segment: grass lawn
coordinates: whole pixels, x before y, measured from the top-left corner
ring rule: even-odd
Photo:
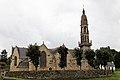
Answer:
[[[108,77],[96,78],[87,79],[88,80],[120,80],[120,70],[116,70],[111,77]],[[83,78],[83,80],[84,80],[84,79]],[[86,79],[85,79],[85,80],[86,80]]]

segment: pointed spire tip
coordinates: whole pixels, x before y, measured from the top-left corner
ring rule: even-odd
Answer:
[[[85,11],[83,7],[83,14],[85,14]]]

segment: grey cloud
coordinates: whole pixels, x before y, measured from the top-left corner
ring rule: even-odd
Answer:
[[[30,0],[0,0],[0,50],[6,48],[10,54],[11,50],[11,46],[15,46],[15,45],[28,47],[27,46],[31,43],[36,43],[41,44],[44,40],[46,45],[50,48],[56,47],[61,45],[64,43],[69,48],[73,48],[79,45],[77,44],[80,39],[80,18],[82,13],[83,5],[84,3],[84,7],[86,11],[86,14],[88,18],[90,34],[90,39],[93,40],[93,44],[92,48],[96,49],[102,46],[110,46],[119,50],[120,44],[119,46],[120,41],[119,34],[120,34],[119,30],[120,22],[120,15],[119,17],[120,12],[119,8],[120,8],[119,4],[119,0],[109,1],[111,0],[88,0],[90,1],[84,0],[34,0],[36,1]]]

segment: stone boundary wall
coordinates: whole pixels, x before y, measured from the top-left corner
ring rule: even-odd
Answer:
[[[112,75],[112,71],[110,70],[86,70],[88,71],[80,70],[53,70],[49,71],[45,70],[47,71],[16,71],[6,72],[5,75],[7,77],[15,77],[20,78],[31,79],[29,78],[33,79],[36,78],[34,79],[38,78],[36,79],[42,79],[47,78],[45,79],[50,79],[54,80],[55,79],[59,79],[59,80],[64,78],[65,79],[69,78],[67,79],[74,78],[72,79],[77,78],[92,78],[96,77],[111,76]]]

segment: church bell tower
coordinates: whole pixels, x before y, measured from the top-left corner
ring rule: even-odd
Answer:
[[[81,67],[82,70],[88,70],[93,69],[91,67],[88,63],[88,61],[85,56],[87,54],[85,54],[87,50],[89,50],[90,49],[92,45],[92,41],[89,41],[89,36],[88,23],[87,16],[85,15],[85,11],[83,8],[81,19],[81,23],[80,27],[81,25],[80,30],[81,28],[80,36],[81,42],[80,40],[79,45],[80,49],[84,52],[82,54]]]
[[[79,44],[79,46],[83,51],[84,52],[89,49],[90,49],[91,45],[92,45],[92,41],[89,41],[89,36],[88,23],[87,16],[85,14],[85,10],[83,8],[81,19],[81,23],[80,27],[81,25],[81,30],[80,35],[81,39],[80,37],[81,40]]]

